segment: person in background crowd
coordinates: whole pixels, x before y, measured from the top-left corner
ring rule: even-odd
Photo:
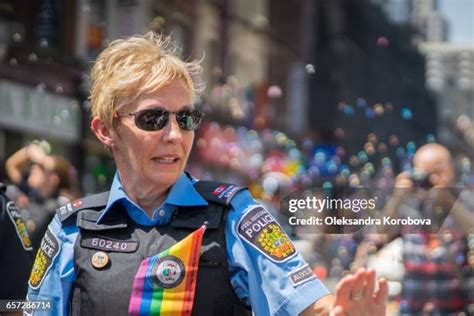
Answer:
[[[405,272],[401,296],[400,311],[402,315],[419,315],[423,313],[433,315],[457,315],[461,313],[474,314],[474,247],[469,247],[474,244],[466,241],[474,235],[474,204],[467,203],[464,197],[472,195],[473,191],[466,188],[458,195],[459,188],[454,188],[455,174],[451,155],[447,148],[439,144],[431,143],[419,148],[413,159],[413,171],[400,173],[396,179],[394,193],[385,206],[385,215],[396,218],[417,218],[430,219],[433,225],[427,228],[410,226],[401,227],[399,231],[392,231],[381,241],[388,242],[401,235],[403,241]],[[367,243],[362,243],[356,256],[354,269],[358,268],[366,254],[366,249],[370,248]]]
[[[0,182],[0,276],[1,280],[0,293],[0,300],[14,301],[15,300],[22,300],[26,297],[28,280],[33,262],[33,257],[32,244],[30,240],[20,213],[18,209],[15,205],[5,193],[6,187]]]
[[[53,218],[55,209],[60,206],[64,205],[80,196],[77,177],[74,167],[67,160],[60,156],[54,155],[48,155],[37,143],[32,143],[14,153],[6,162],[6,168],[10,181],[16,186],[8,186],[7,194],[13,198],[20,209],[33,244],[33,249],[37,249],[49,223]]]
[[[361,270],[341,281],[334,298],[313,273],[281,227],[266,209],[256,202],[244,187],[212,181],[199,181],[184,171],[194,140],[194,131],[199,127],[203,113],[192,104],[198,87],[195,80],[201,69],[197,62],[184,62],[174,53],[170,39],[151,33],[113,41],[98,57],[92,70],[92,131],[112,155],[118,168],[110,192],[87,197],[59,209],[43,238],[51,247],[51,252],[39,251],[30,277],[28,299],[51,299],[55,304],[55,315],[144,315],[153,314],[234,315],[278,315],[363,315],[384,316],[387,285],[384,280],[376,282],[374,271]]]

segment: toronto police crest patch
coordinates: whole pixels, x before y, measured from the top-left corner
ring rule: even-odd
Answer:
[[[37,253],[30,277],[29,281],[29,285],[34,289],[39,288],[45,276],[51,267],[53,263],[59,252],[59,242],[55,235],[48,228],[41,242],[41,246]]]
[[[293,244],[285,232],[270,213],[266,209],[261,206],[254,206],[242,216],[237,226],[238,234],[245,240],[262,253],[272,260],[277,262],[281,262],[288,259],[296,254],[296,250]]]

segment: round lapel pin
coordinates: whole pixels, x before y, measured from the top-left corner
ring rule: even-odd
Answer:
[[[100,269],[104,267],[108,264],[109,260],[109,258],[108,256],[105,252],[99,251],[93,255],[91,260],[92,266],[98,269]]]
[[[152,268],[152,283],[156,286],[165,289],[170,289],[176,287],[183,281],[185,274],[185,268],[184,264],[181,259],[173,255],[169,255],[164,257],[157,259]]]

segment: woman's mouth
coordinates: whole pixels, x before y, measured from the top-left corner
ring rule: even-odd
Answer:
[[[179,159],[179,157],[175,156],[161,156],[163,157],[158,157],[152,158],[153,161],[162,164],[172,164],[176,163]]]

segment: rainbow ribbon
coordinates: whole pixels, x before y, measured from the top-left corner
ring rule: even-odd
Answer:
[[[206,226],[204,225],[170,248],[157,255],[147,258],[142,261],[134,279],[132,293],[129,306],[129,315],[155,315],[178,316],[191,315],[193,304],[196,284],[201,245]]]

